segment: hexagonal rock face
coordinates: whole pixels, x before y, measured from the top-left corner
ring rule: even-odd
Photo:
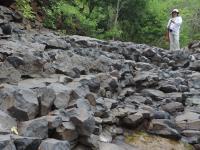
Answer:
[[[0,98],[1,103],[0,105],[0,109],[5,110],[7,110],[10,114],[13,117],[20,121],[24,121],[28,120],[33,119],[37,116],[39,110],[39,106],[38,102],[37,97],[33,91],[28,89],[24,89],[13,86],[7,85],[5,85],[5,87],[1,89],[0,90],[0,94],[1,100]]]
[[[39,147],[39,149],[37,150],[70,150],[70,146],[68,142],[66,141],[61,141],[53,139],[48,139],[44,141],[43,141]]]

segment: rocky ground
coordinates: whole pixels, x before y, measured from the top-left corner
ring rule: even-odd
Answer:
[[[200,42],[196,41],[190,45],[191,49],[187,49],[178,51],[170,51],[142,44],[137,44],[129,42],[111,41],[103,41],[87,37],[75,36],[60,36],[52,31],[45,29],[38,30],[34,29],[30,30],[26,30],[21,16],[5,7],[0,6],[0,150],[103,150],[143,150],[135,144],[128,144],[126,138],[136,132],[140,131],[177,141],[182,141],[193,145],[195,149],[200,150],[200,52]]]

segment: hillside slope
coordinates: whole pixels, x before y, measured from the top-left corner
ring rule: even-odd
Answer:
[[[199,46],[198,41],[190,45],[191,50],[169,51],[163,49],[142,44],[137,44],[129,42],[111,41],[104,41],[88,37],[76,36],[59,36],[58,34],[46,29],[38,30],[32,29],[26,30],[22,23],[23,18],[5,7],[0,6],[0,101],[0,150],[66,150],[70,149],[79,150],[88,150],[92,149],[109,150],[113,149],[126,150],[137,150],[142,149],[137,145],[128,145],[126,138],[131,135],[136,131],[141,131],[171,139],[176,141],[180,140],[193,145],[197,149],[199,149],[200,127],[200,113],[199,109],[200,105],[200,55],[198,52]]]

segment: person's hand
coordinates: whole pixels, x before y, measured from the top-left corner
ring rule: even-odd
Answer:
[[[171,20],[172,23],[175,23],[175,21]]]

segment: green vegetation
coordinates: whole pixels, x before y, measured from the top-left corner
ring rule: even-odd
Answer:
[[[30,4],[31,0],[16,0],[16,4],[19,11],[20,10],[25,18],[30,19],[34,19],[34,16],[31,5]]]
[[[200,39],[200,4],[199,0],[128,0],[37,0],[43,8],[45,15],[44,26],[49,28],[56,29],[63,31],[67,34],[76,34],[90,36],[99,38],[104,39],[112,39],[126,41],[131,41],[139,43],[145,43],[166,48],[168,47],[168,43],[166,42],[164,37],[166,30],[166,25],[170,17],[170,13],[172,9],[177,8],[180,10],[181,15],[183,18],[183,24],[181,30],[181,47],[185,46],[191,41],[196,39]],[[33,14],[29,2],[31,0],[17,0],[18,6],[23,13],[27,18],[32,18]]]

